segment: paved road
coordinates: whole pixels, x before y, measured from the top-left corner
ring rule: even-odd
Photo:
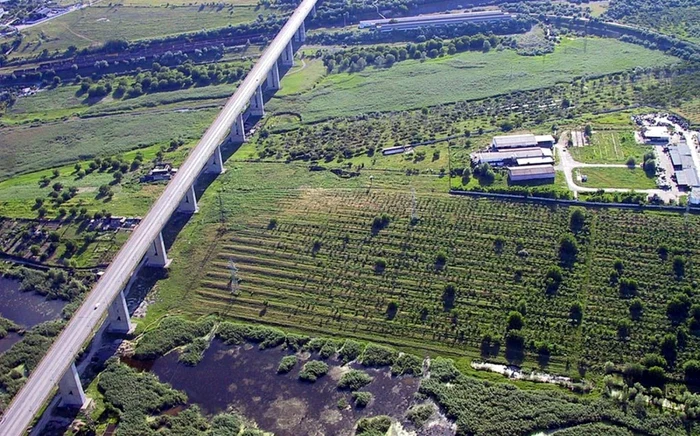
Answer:
[[[235,119],[247,106],[250,99],[258,87],[265,81],[267,74],[312,8],[318,0],[303,0],[224,107],[160,197],[155,202],[146,216],[117,254],[101,279],[86,297],[84,302],[51,347],[6,411],[0,423],[0,436],[18,436],[23,434],[38,412],[49,398],[58,382],[82,346],[90,340],[101,324],[108,307],[128,281],[152,242],[175,211],[180,201],[196,179],[217,146],[224,142]]]

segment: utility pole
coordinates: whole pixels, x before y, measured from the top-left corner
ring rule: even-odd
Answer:
[[[414,224],[418,222],[419,218],[418,214],[417,213],[417,203],[415,187],[414,189],[412,186],[411,191],[412,199],[412,203],[411,208],[412,206],[411,215],[411,223]]]
[[[232,295],[236,295],[238,293],[239,287],[238,269],[236,265],[233,260],[234,259],[229,259],[229,266],[230,274],[229,289]]]

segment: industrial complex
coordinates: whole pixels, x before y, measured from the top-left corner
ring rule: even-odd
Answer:
[[[493,11],[469,12],[450,14],[435,14],[396,18],[371,20],[360,21],[359,29],[373,29],[385,32],[396,30],[410,30],[422,27],[448,25],[468,23],[476,23],[511,20],[516,16],[499,10]]]
[[[510,181],[514,183],[537,180],[554,180],[555,173],[554,168],[553,148],[555,141],[554,136],[548,135],[521,134],[519,135],[497,136],[493,137],[490,148],[486,151],[471,153],[471,160],[473,165],[487,164],[497,167],[507,167]]]

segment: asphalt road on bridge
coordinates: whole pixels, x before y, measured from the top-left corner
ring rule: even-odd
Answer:
[[[149,247],[177,208],[179,203],[204,167],[217,146],[224,142],[234,121],[246,108],[252,96],[265,81],[268,73],[307,16],[315,5],[317,0],[303,0],[248,74],[183,164],[144,218],[117,254],[110,265],[31,375],[24,386],[16,395],[0,421],[0,436],[18,436],[23,434],[46,402],[81,348],[91,339],[103,321],[109,307],[135,271]]]

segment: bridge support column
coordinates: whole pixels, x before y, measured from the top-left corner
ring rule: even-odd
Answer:
[[[281,64],[284,66],[290,67],[294,65],[294,54],[293,49],[292,42],[290,41],[282,52],[281,57]]]
[[[229,137],[230,142],[235,143],[242,143],[246,141],[244,122],[243,118],[243,114],[241,112],[233,125]]]
[[[87,398],[82,387],[77,369],[73,362],[59,382],[59,389],[61,397],[61,404],[63,407],[78,408],[82,408],[87,401]]]
[[[248,110],[252,116],[256,116],[263,117],[265,113],[264,108],[263,93],[260,85],[256,90],[255,94],[252,96]]]
[[[216,174],[222,174],[226,171],[223,165],[223,161],[220,146],[217,146],[209,160],[204,168],[204,172]]]
[[[305,25],[303,21],[302,21],[294,36],[294,40],[300,43],[301,43],[305,42],[306,36],[305,29]]]
[[[107,331],[111,333],[121,333],[125,334],[132,332],[133,325],[130,320],[130,316],[128,310],[127,303],[125,298],[124,291],[121,291],[117,297],[109,307],[108,310],[108,326]]]
[[[161,231],[151,245],[146,255],[146,266],[153,267],[159,267],[166,268],[170,265],[171,261],[167,256],[167,255]]]
[[[191,214],[197,213],[199,210],[197,203],[196,194],[195,195],[194,185],[192,185],[183,198],[180,203],[178,207],[178,212],[186,213]]]
[[[267,89],[274,90],[280,90],[280,75],[278,66],[276,61],[268,73],[267,78]]]
[[[316,5],[315,4],[312,8],[311,13],[310,11],[310,16],[313,18],[315,18],[317,14],[316,7]]]

